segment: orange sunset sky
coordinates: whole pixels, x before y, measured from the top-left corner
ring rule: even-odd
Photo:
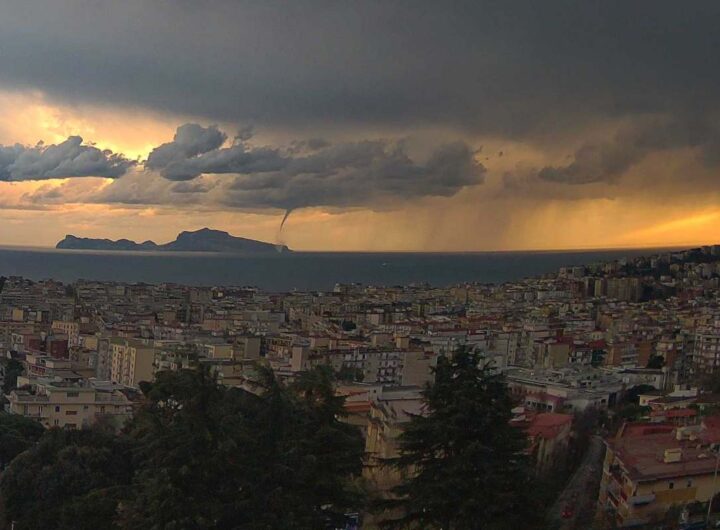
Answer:
[[[286,244],[297,250],[387,250],[460,251],[679,246],[720,243],[720,123],[717,119],[718,70],[704,51],[717,36],[698,11],[696,24],[679,26],[672,7],[644,14],[665,31],[661,37],[649,27],[629,29],[623,22],[632,15],[613,8],[592,16],[580,5],[565,13],[495,13],[491,7],[456,14],[436,13],[432,4],[403,11],[378,4],[360,15],[349,5],[333,5],[322,11],[289,7],[282,13],[267,6],[221,1],[205,5],[129,2],[101,11],[77,1],[60,13],[11,0],[0,24],[0,245],[52,246],[65,235],[169,241],[180,231],[211,227],[246,237]],[[571,48],[561,37],[579,26]],[[420,37],[432,30],[436,37],[431,44]],[[83,140],[70,148],[67,139],[78,136]],[[287,210],[290,214],[282,232],[279,225]],[[229,24],[234,31],[210,31]],[[382,35],[368,42],[375,29]]]

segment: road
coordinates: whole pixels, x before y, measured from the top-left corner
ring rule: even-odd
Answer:
[[[598,436],[593,436],[581,463],[568,482],[548,513],[549,527],[554,529],[563,530],[583,529],[590,528],[595,514],[597,498],[605,449],[602,439]],[[567,506],[572,510],[572,515],[566,519],[562,519],[562,513]]]

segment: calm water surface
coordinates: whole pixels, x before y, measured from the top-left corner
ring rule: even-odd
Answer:
[[[396,285],[420,282],[441,286],[470,281],[490,283],[500,283],[554,271],[563,266],[652,254],[654,250],[633,250],[529,252],[439,253],[336,253],[302,252],[261,255],[242,255],[197,253],[98,252],[0,247],[0,275],[19,275],[33,279],[51,278],[67,282],[79,279],[113,280],[127,282],[173,282],[194,285],[246,285],[274,291],[331,289],[337,282],[356,282],[375,285]]]

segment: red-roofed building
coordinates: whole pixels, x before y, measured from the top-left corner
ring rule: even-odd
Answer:
[[[567,451],[572,431],[572,415],[556,413],[536,413],[532,411],[521,411],[517,410],[518,414],[512,423],[526,432],[529,440],[529,453],[535,460],[538,473],[544,473],[564,461]]]
[[[706,418],[702,425],[679,427],[656,423],[628,424],[622,427],[616,436],[605,440],[607,450],[604,463],[599,495],[599,509],[617,526],[623,528],[645,525],[661,521],[671,507],[682,506],[695,502],[708,503],[716,491],[714,478],[717,462],[713,447],[720,442],[720,418]]]

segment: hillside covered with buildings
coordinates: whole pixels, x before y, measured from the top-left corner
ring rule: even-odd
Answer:
[[[81,430],[101,425],[119,432],[148,402],[149,385],[161,374],[201,371],[210,375],[223,387],[258,394],[268,370],[279,383],[291,386],[320,367],[334,374],[333,393],[342,401],[344,423],[359,428],[365,457],[357,474],[376,495],[389,497],[404,475],[384,463],[400,455],[398,441],[409,422],[428,411],[424,389],[433,383],[438,362],[459,350],[479,353],[492,374],[500,375],[513,408],[508,423],[523,433],[533,474],[556,484],[552,494],[561,497],[579,470],[593,468],[585,452],[590,439],[603,440],[604,465],[597,459],[584,502],[563,510],[559,520],[569,528],[604,520],[621,527],[654,523],[668,517],[692,521],[715,494],[716,447],[720,442],[720,374],[714,379],[720,361],[720,245],[561,269],[553,274],[500,285],[465,284],[442,288],[423,284],[391,287],[339,284],[330,292],[265,292],[251,287],[127,284],[84,280],[69,284],[5,277],[0,294],[0,339],[6,412],[33,420],[46,429]],[[363,513],[349,516],[348,523],[361,520],[371,529],[379,516]]]

